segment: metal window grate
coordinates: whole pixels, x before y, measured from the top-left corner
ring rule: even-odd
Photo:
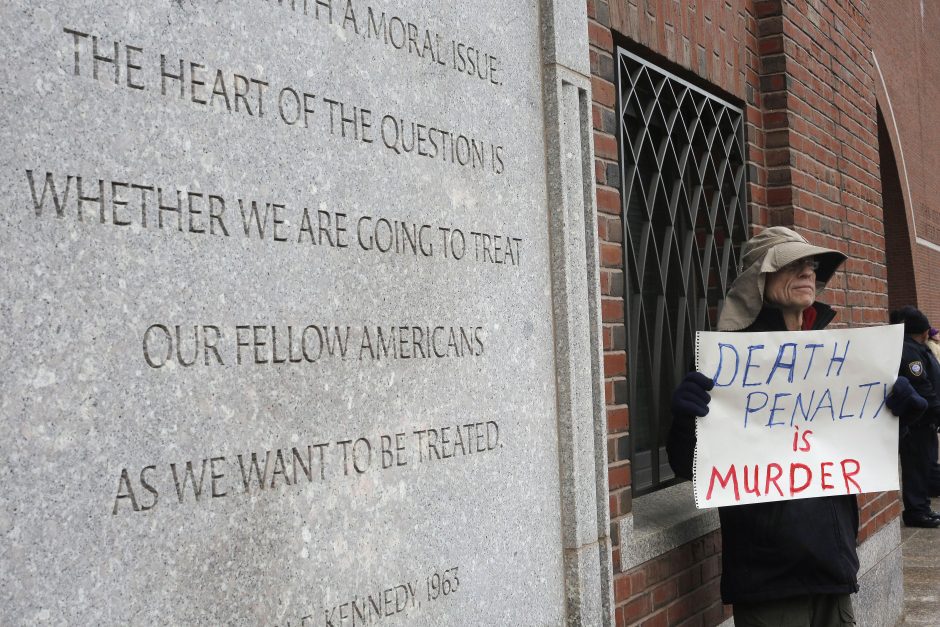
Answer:
[[[621,124],[621,152],[628,374],[628,401],[630,406],[633,491],[637,496],[675,482],[664,450],[670,422],[669,401],[673,387],[693,362],[695,330],[713,330],[725,292],[739,272],[739,250],[747,235],[744,121],[742,110],[625,50],[619,49],[618,93]]]

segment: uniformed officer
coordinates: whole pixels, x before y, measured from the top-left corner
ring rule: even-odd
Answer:
[[[936,437],[931,439],[932,450],[930,455],[932,463],[928,485],[930,497],[940,497],[940,460],[937,459],[940,454],[940,447]],[[927,343],[928,347],[940,364],[940,330],[931,327]]]
[[[900,370],[899,374],[907,378],[915,389],[927,402],[927,408],[920,416],[908,421],[902,421],[899,446],[901,464],[902,494],[904,509],[902,516],[905,525],[912,527],[940,528],[940,515],[931,510],[928,483],[932,464],[931,455],[931,438],[936,439],[936,422],[940,417],[940,365],[926,345],[930,324],[926,316],[913,306],[907,306],[891,314],[892,322],[903,322],[905,333]]]

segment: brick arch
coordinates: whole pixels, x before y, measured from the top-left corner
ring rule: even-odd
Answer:
[[[879,148],[879,161],[882,189],[882,200],[889,309],[895,309],[904,305],[917,303],[917,290],[912,253],[916,238],[916,225],[914,221],[910,190],[899,133],[895,122],[890,99],[877,59],[873,52],[874,66],[879,79],[875,81]]]

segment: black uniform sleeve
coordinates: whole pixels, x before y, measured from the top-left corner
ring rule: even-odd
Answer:
[[[928,377],[926,377],[931,383],[934,394],[933,400],[928,399],[928,408],[924,413],[925,421],[931,422],[935,425],[940,424],[940,363],[928,348],[924,351],[925,357],[925,363]]]
[[[927,409],[922,414],[928,421],[933,421],[934,417],[940,415],[940,397],[938,397],[938,391],[933,382],[931,356],[923,354],[905,342],[903,350],[899,375],[908,379],[915,391],[923,397],[928,403]],[[916,416],[902,416],[902,424],[909,426],[917,422],[921,415]]]

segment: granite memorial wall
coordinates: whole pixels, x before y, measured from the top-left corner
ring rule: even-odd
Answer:
[[[2,91],[0,334],[2,490],[0,497],[0,613],[13,623],[352,625],[384,621],[413,624],[557,624],[601,616],[605,602],[605,519],[590,516],[606,472],[592,445],[600,409],[591,278],[591,200],[556,186],[590,160],[589,143],[580,144],[572,168],[552,159],[567,134],[579,141],[586,86],[575,92],[568,131],[546,40],[563,15],[549,3],[485,0],[469,3],[363,0],[65,2],[13,0],[0,9],[6,64]],[[593,559],[565,554],[586,545]]]

